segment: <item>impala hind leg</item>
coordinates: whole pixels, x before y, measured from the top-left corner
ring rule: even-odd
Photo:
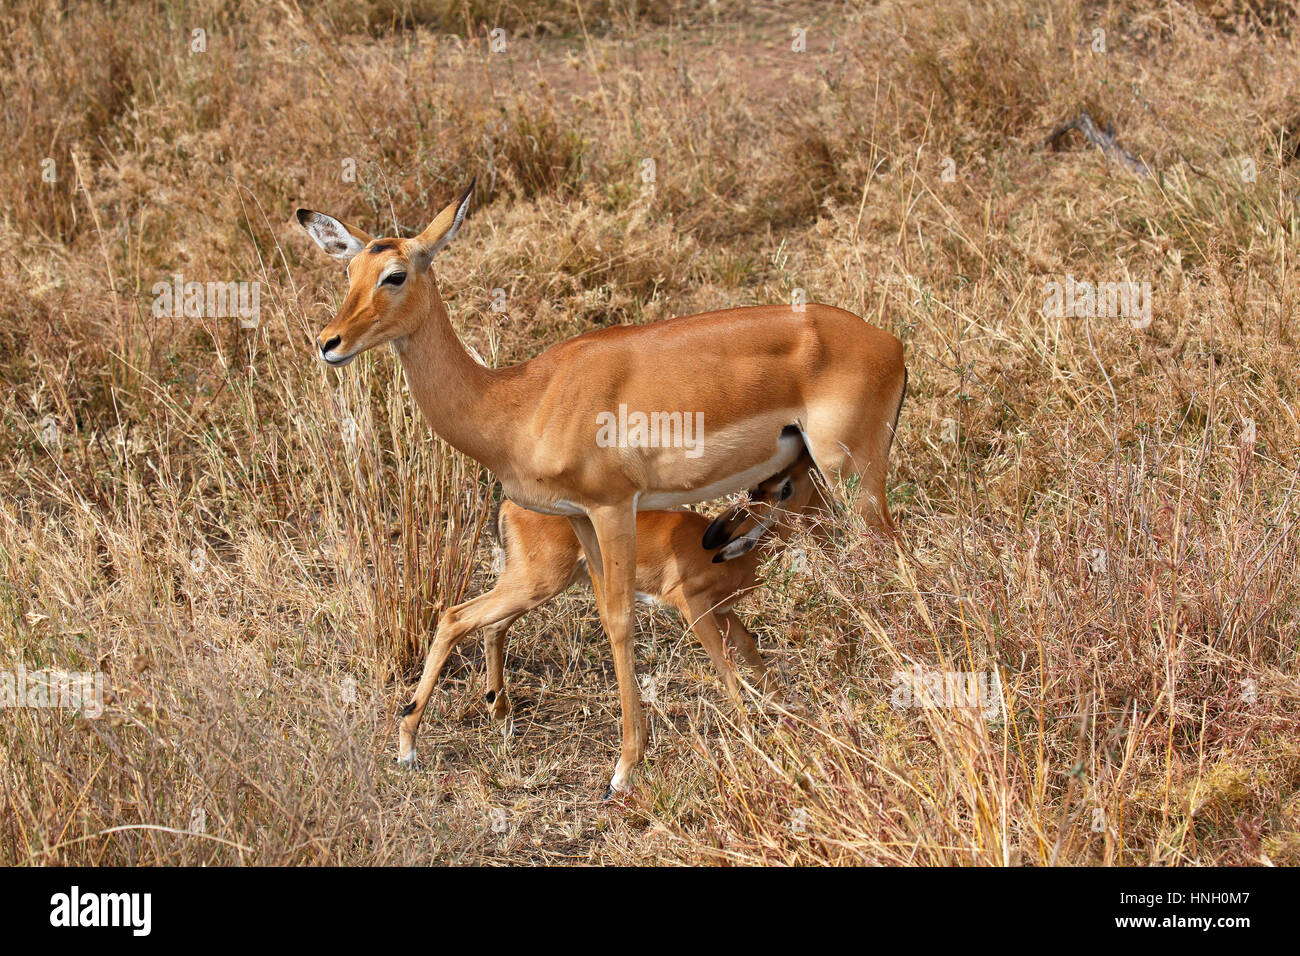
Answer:
[[[878,366],[864,381],[865,387],[855,400],[841,396],[833,402],[823,401],[809,406],[806,420],[799,424],[807,448],[822,475],[847,485],[856,485],[857,498],[850,503],[870,527],[892,537],[895,531],[886,496],[888,461],[906,393],[907,371],[903,362],[902,345],[894,342],[896,355]],[[832,487],[832,497],[840,498],[838,491]]]
[[[517,595],[497,587],[487,593],[446,611],[440,620],[425,662],[424,670],[411,702],[400,713],[398,763],[404,766],[414,765],[416,758],[416,732],[437,680],[451,652],[460,641],[479,628],[516,618],[526,610]]]
[[[635,674],[634,610],[636,557],[636,511],[629,507],[607,507],[592,511],[587,517],[570,518],[571,523],[587,556],[591,582],[596,594],[602,623],[609,638],[620,692],[623,737],[620,757],[605,796],[632,790],[635,769],[643,757],[646,737],[646,724]]]
[[[864,423],[869,426],[859,431],[851,447],[838,440],[825,440],[812,431],[807,436],[810,450],[822,473],[828,477],[835,476],[845,486],[856,485],[856,496],[847,502],[862,518],[869,528],[890,537],[897,533],[888,507],[886,485],[890,452],[896,420],[890,419]],[[824,510],[823,499],[828,493],[838,506],[846,503],[834,487],[835,481],[832,477],[832,487],[814,497],[809,511]]]

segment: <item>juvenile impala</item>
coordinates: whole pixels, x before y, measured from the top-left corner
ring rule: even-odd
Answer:
[[[751,512],[734,508],[725,515],[732,530],[751,522],[748,532],[720,539],[716,550],[701,547],[701,537],[710,524],[708,517],[689,511],[648,511],[637,514],[636,590],[638,597],[661,600],[677,609],[710,657],[734,702],[741,700],[737,676],[724,648],[729,642],[754,674],[756,686],[770,693],[774,690],[754,639],[732,608],[755,585],[763,551],[757,547],[786,514],[797,514],[813,495],[812,460],[804,453],[792,466],[748,492]],[[579,542],[567,518],[534,512],[504,500],[496,514],[495,531],[504,553],[504,566],[493,589],[447,611],[441,616],[413,702],[404,710],[399,735],[399,763],[414,763],[416,732],[439,675],[456,644],[484,627],[488,677],[487,703],[493,719],[503,718],[510,710],[504,686],[504,647],[508,630],[520,616],[544,604],[589,575]]]
[[[490,370],[472,359],[454,332],[431,268],[432,256],[452,240],[464,220],[474,183],[413,239],[376,239],[331,217],[300,208],[297,219],[327,253],[348,263],[349,289],[340,310],[318,335],[320,356],[338,368],[377,345],[392,344],[415,399],[436,434],[495,473],[507,497],[528,509],[569,518],[587,559],[604,629],[611,643],[622,708],[622,746],[609,791],[629,790],[643,752],[646,732],[634,667],[633,617],[636,565],[636,513],[703,501],[744,489],[788,466],[800,454],[800,434],[822,474],[859,490],[853,506],[873,527],[893,531],[884,493],[888,455],[905,388],[903,349],[898,339],[849,312],[822,304],[734,308],[641,325],[599,329],[561,343],[518,366]],[[660,435],[648,435],[647,418],[662,425]],[[688,442],[684,423],[703,423]]]

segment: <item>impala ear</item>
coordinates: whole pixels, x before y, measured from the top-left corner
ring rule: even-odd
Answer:
[[[738,506],[734,506],[715,518],[706,530],[702,540],[702,547],[706,550],[715,550],[730,540],[746,515],[745,511]]]
[[[296,214],[298,221],[319,246],[334,258],[349,262],[372,238],[363,231],[355,229],[337,219],[309,209],[299,208]]]
[[[452,241],[458,232],[467,214],[469,203],[476,180],[476,176],[459,198],[442,209],[429,225],[415,240],[420,245],[418,254],[425,259],[423,265],[427,267],[433,256]]]
[[[759,524],[749,532],[726,543],[713,557],[713,563],[722,563],[744,555],[754,549],[762,540],[766,529],[763,525]]]

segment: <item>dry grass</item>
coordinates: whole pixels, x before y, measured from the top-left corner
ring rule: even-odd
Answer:
[[[1294,9],[1272,2],[750,4],[673,2],[217,2],[100,4],[19,0],[0,13],[0,310],[1,671],[43,667],[106,672],[106,713],[11,709],[0,723],[0,863],[776,862],[1098,864],[1300,863],[1296,525],[1300,514],[1295,262],[1298,232]],[[732,714],[703,654],[670,614],[642,615],[638,667],[653,681],[652,744],[631,806],[598,802],[619,739],[613,673],[589,594],[573,593],[516,625],[506,667],[517,716],[504,730],[481,713],[482,649],[466,643],[425,719],[421,770],[395,769],[395,719],[439,610],[490,580],[480,528],[492,478],[430,438],[386,352],[337,373],[310,360],[310,337],[339,301],[343,278],[290,222],[294,206],[308,204],[384,232],[417,230],[470,174],[482,184],[474,216],[438,269],[457,327],[490,363],[516,362],[587,328],[790,297],[793,291],[857,311],[905,339],[911,374],[890,487],[906,548],[896,554],[851,526],[803,563],[775,559],[747,610],[807,718]],[[261,323],[152,316],[153,284],[178,272],[193,281],[261,281]],[[893,673],[912,667],[999,674],[1003,703],[995,710],[892,708]],[[1153,323],[1043,316],[1045,280],[1150,282]],[[1158,172],[1140,180],[1075,140],[1048,151],[1042,137],[1084,108]],[[509,29],[506,52],[488,53],[489,28]],[[807,53],[790,51],[792,26],[807,28]],[[207,52],[189,52],[195,27],[207,29]]]

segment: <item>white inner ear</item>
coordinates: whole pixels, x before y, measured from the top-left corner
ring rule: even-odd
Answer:
[[[765,529],[757,528],[743,536],[735,539],[723,546],[718,553],[723,561],[732,560],[745,554],[754,549],[759,544]]]
[[[313,212],[304,225],[309,234],[326,253],[337,259],[350,260],[364,248],[364,243],[348,231],[341,222],[329,216]]]
[[[776,522],[778,510],[774,507],[769,509],[763,518],[755,518],[755,525],[745,534],[734,539],[720,549],[719,553],[723,560],[731,560],[749,552],[761,543],[763,539]]]
[[[466,216],[470,200],[472,194],[467,194],[461,203],[457,210],[452,224],[445,234],[431,246],[426,254],[431,257],[451,242],[458,232]]]

